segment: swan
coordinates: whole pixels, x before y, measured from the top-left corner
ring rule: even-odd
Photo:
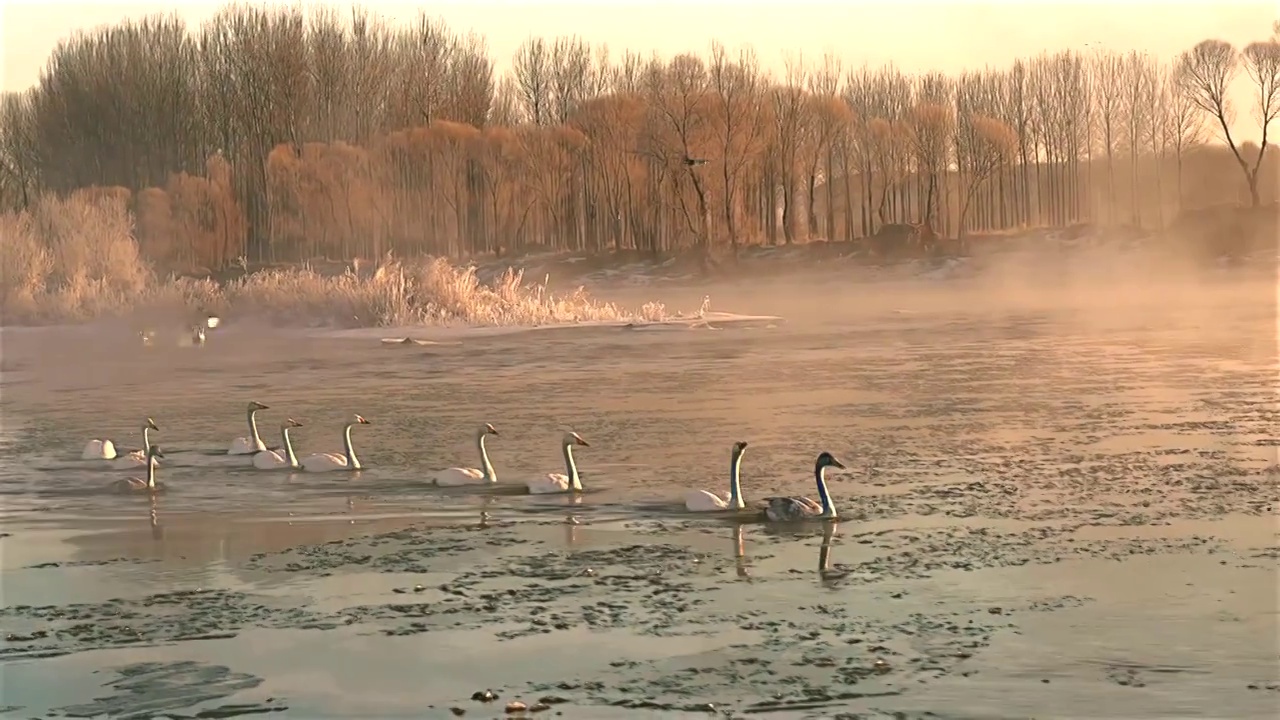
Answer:
[[[295,469],[299,468],[300,464],[293,449],[288,433],[291,428],[302,427],[302,424],[289,417],[281,426],[281,432],[283,444],[280,450],[264,450],[253,455],[252,463],[255,468],[262,470],[270,470],[286,468]]]
[[[573,458],[572,447],[576,445],[590,447],[589,443],[582,438],[575,432],[568,432],[563,436],[561,444],[566,467],[566,474],[554,473],[549,473],[544,477],[526,481],[529,494],[547,494],[573,492],[582,492],[583,489],[575,462]]]
[[[845,468],[843,464],[828,452],[822,452],[817,458],[814,471],[820,502],[804,497],[778,497],[768,498],[761,512],[765,520],[776,522],[786,522],[810,519],[837,519],[837,512],[830,499],[825,480],[825,472],[828,467]]]
[[[114,469],[131,469],[137,467],[145,466],[148,462],[147,449],[151,447],[149,432],[153,430],[158,432],[160,430],[152,418],[147,418],[146,424],[142,428],[144,442],[141,449],[117,456],[112,463]]]
[[[693,490],[686,493],[685,498],[685,505],[687,510],[695,512],[707,512],[723,510],[741,510],[746,507],[742,497],[740,481],[740,467],[743,455],[748,445],[746,441],[739,441],[734,443],[731,454],[730,479],[730,487],[728,495],[723,497],[709,491],[699,490]]]
[[[367,425],[371,423],[357,413],[352,421],[345,425],[343,434],[344,442],[344,454],[326,453],[317,453],[304,458],[301,462],[302,470],[310,472],[322,472],[340,470],[358,470],[363,468],[355,455],[352,444],[351,435],[352,428],[358,424]]]
[[[156,459],[165,457],[157,445],[149,445],[146,455],[148,459],[146,480],[132,477],[115,481],[110,487],[117,492],[126,493],[147,492],[154,493],[163,492],[165,488],[163,484],[158,482],[155,477]]]
[[[113,442],[108,439],[90,439],[82,451],[81,459],[86,460],[111,460],[117,458],[117,452]]]
[[[250,431],[250,436],[234,438],[226,454],[230,455],[250,455],[267,450],[259,434],[255,416],[257,411],[269,409],[269,406],[253,401],[248,404],[247,411],[247,419]]]
[[[488,457],[485,445],[485,439],[487,435],[499,435],[498,431],[490,424],[485,423],[477,432],[476,441],[479,449],[481,469],[454,467],[435,472],[432,478],[435,485],[446,487],[481,484],[493,484],[497,482],[496,473]]]

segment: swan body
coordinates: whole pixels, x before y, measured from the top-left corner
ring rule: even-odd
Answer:
[[[828,467],[844,468],[844,465],[828,452],[824,452],[819,455],[815,464],[815,477],[820,501],[815,501],[806,497],[778,497],[768,498],[762,512],[764,519],[774,522],[791,522],[809,519],[834,519],[838,517],[836,510],[830,498],[825,481],[825,472]]]
[[[81,459],[88,460],[111,460],[117,458],[117,453],[113,441],[106,439],[90,439],[82,451]]]
[[[264,450],[253,455],[252,462],[254,467],[261,470],[271,470],[288,468],[295,469],[300,468],[300,463],[292,446],[289,434],[290,429],[303,426],[292,418],[288,418],[281,426],[282,448],[278,450]]]
[[[499,435],[498,431],[490,424],[484,424],[477,433],[477,442],[480,455],[481,469],[455,467],[442,470],[433,474],[432,480],[437,486],[448,487],[485,484],[493,484],[497,482],[496,473],[488,457],[485,445],[486,435]]]
[[[323,472],[341,470],[358,470],[362,467],[354,452],[351,437],[352,428],[358,424],[372,424],[360,415],[355,415],[353,421],[345,425],[343,434],[344,442],[344,454],[328,453],[317,453],[308,456],[301,461],[301,466],[304,471],[311,472]]]
[[[248,437],[238,437],[232,441],[227,452],[228,455],[251,455],[268,449],[259,434],[256,421],[256,411],[268,409],[270,407],[255,401],[248,404],[247,417],[250,433]]]
[[[740,482],[740,467],[742,458],[748,443],[744,441],[734,442],[731,455],[730,482],[729,493],[725,496],[720,496],[710,491],[698,490],[693,490],[686,493],[685,502],[686,509],[693,512],[710,512],[724,510],[741,510],[746,507],[742,496]]]
[[[549,473],[544,477],[530,480],[526,483],[529,494],[549,494],[575,492],[582,492],[583,488],[573,456],[572,449],[575,445],[589,447],[589,443],[574,432],[569,432],[563,436],[561,445],[566,468],[566,474],[554,473]]]
[[[156,480],[155,475],[157,459],[165,457],[156,445],[149,445],[146,454],[148,462],[147,467],[147,474],[145,479],[130,477],[115,481],[110,487],[113,491],[121,493],[136,493],[143,492],[156,493],[165,491],[165,486]]]
[[[148,461],[148,450],[151,446],[149,434],[151,430],[160,431],[152,418],[147,418],[147,423],[142,427],[144,442],[141,449],[117,456],[112,462],[113,469],[130,469],[147,466]],[[159,462],[152,457],[153,462]]]

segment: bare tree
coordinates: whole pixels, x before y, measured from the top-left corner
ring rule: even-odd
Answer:
[[[1280,39],[1250,43],[1243,52],[1246,71],[1256,90],[1255,109],[1261,132],[1261,140],[1258,154],[1253,167],[1248,173],[1252,207],[1259,207],[1258,177],[1268,145],[1268,133],[1270,125],[1280,113]],[[1280,21],[1272,30],[1280,33]]]
[[[717,154],[722,183],[721,209],[730,244],[736,254],[740,230],[737,218],[741,186],[747,165],[760,153],[767,129],[767,118],[761,107],[761,76],[756,57],[750,49],[741,49],[735,62],[728,59],[724,46],[713,42],[711,54],[710,78],[716,109],[714,116]]]
[[[1172,148],[1175,159],[1177,208],[1181,208],[1183,200],[1183,164],[1185,152],[1203,142],[1205,132],[1205,126],[1203,114],[1184,90],[1184,81],[1179,75],[1179,69],[1175,67],[1165,74],[1165,87],[1162,95],[1167,103],[1166,126],[1167,142]]]
[[[1114,223],[1116,214],[1115,171],[1114,155],[1120,131],[1121,95],[1122,79],[1124,75],[1124,65],[1121,57],[1111,52],[1101,51],[1095,55],[1092,65],[1093,81],[1093,100],[1097,115],[1098,140],[1106,157],[1107,185],[1106,201],[1108,222]]]
[[[0,209],[26,209],[32,206],[40,189],[39,180],[39,164],[40,160],[35,111],[36,90],[19,93],[6,93],[0,97]]]
[[[1124,143],[1129,150],[1130,162],[1130,203],[1131,221],[1134,226],[1141,226],[1140,193],[1140,176],[1139,155],[1145,146],[1149,130],[1154,124],[1155,92],[1157,84],[1156,67],[1154,61],[1146,55],[1134,51],[1124,58],[1121,92],[1124,122],[1123,133]]]
[[[966,231],[966,220],[972,202],[978,189],[989,178],[1005,163],[1012,157],[1017,145],[1016,134],[1007,126],[995,119],[980,116],[969,119],[965,124],[972,135],[968,180],[959,217],[959,233],[962,238]]]
[[[662,73],[651,73],[649,96],[652,130],[649,137],[648,153],[666,167],[668,176],[672,180],[676,207],[684,218],[687,229],[695,239],[695,244],[704,251],[708,249],[711,224],[707,187],[701,171],[703,151],[711,142],[712,131],[707,121],[712,92],[705,65],[695,56],[686,54],[674,57]],[[695,196],[691,203],[687,197],[690,188]]]
[[[549,125],[553,117],[554,71],[551,53],[542,38],[530,38],[520,46],[513,60],[513,75],[525,116],[534,125]]]
[[[785,84],[772,90],[774,127],[772,146],[774,165],[780,181],[782,201],[782,226],[785,242],[790,245],[796,238],[797,226],[795,209],[797,190],[797,178],[803,133],[809,129],[808,105],[806,101],[804,89],[806,73],[802,55],[786,60]]]
[[[1217,122],[1222,135],[1246,179],[1254,207],[1261,204],[1257,186],[1257,172],[1260,167],[1263,153],[1259,153],[1258,161],[1252,171],[1241,154],[1230,132],[1230,124],[1234,115],[1228,93],[1239,66],[1239,57],[1231,44],[1220,40],[1204,40],[1179,57],[1179,75],[1183,91],[1201,111]],[[1274,116],[1274,89],[1269,97],[1264,85],[1259,84],[1259,99],[1270,101],[1270,105],[1261,105],[1259,109],[1262,119],[1268,124]]]

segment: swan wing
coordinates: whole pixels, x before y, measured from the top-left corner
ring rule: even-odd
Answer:
[[[685,505],[687,510],[695,512],[706,512],[722,510],[728,507],[727,500],[709,491],[697,490],[693,490],[685,493]]]
[[[803,519],[821,514],[821,506],[810,499],[805,497],[775,497],[767,499],[764,514],[767,519],[776,522],[783,522]]]
[[[287,459],[283,453],[267,450],[253,455],[252,462],[253,466],[257,469],[266,470],[278,469],[288,465]]]
[[[304,458],[300,463],[303,470],[311,472],[321,472],[345,469],[347,468],[347,461],[344,455],[332,453],[317,453]]]
[[[112,466],[116,469],[133,469],[139,467],[145,467],[146,463],[146,458],[144,453],[140,451],[136,451],[116,457],[112,462]],[[156,460],[158,466],[160,461]]]
[[[92,439],[87,443],[82,452],[81,458],[86,460],[99,459],[103,459],[110,460],[116,458],[117,454],[113,442],[109,440]]]
[[[532,494],[545,494],[564,493],[569,491],[571,484],[568,475],[557,473],[549,473],[543,478],[534,479],[527,482],[528,491]]]
[[[485,474],[482,470],[474,468],[461,468],[455,467],[438,471],[431,476],[434,484],[445,487],[478,484],[485,483]]]
[[[227,452],[228,455],[242,455],[253,454],[266,449],[265,446],[256,447],[252,439],[248,437],[237,437],[231,443]]]

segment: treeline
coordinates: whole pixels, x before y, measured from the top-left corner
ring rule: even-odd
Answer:
[[[0,102],[0,206],[9,211],[27,208],[42,194],[89,188],[129,198],[145,253],[164,264],[222,267],[241,256],[263,260],[429,253],[455,255],[544,247],[579,250],[700,248],[870,236],[886,225],[921,224],[947,237],[1023,226],[1089,223],[1161,226],[1192,197],[1195,205],[1274,201],[1277,184],[1265,168],[1268,126],[1280,109],[1280,46],[1273,37],[1238,50],[1220,41],[1206,40],[1167,64],[1140,53],[1084,55],[1069,50],[957,76],[908,76],[891,67],[846,69],[835,57],[790,61],[778,77],[762,69],[752,52],[713,45],[707,56],[618,57],[576,38],[530,39],[520,48],[509,75],[498,79],[482,38],[459,35],[425,16],[410,26],[392,26],[365,12],[232,5],[193,33],[176,17],[156,17],[75,36],[57,46],[37,86]],[[1262,126],[1262,144],[1239,146],[1227,130],[1236,114]],[[1251,82],[1258,106],[1231,108],[1227,97],[1233,82]]]

